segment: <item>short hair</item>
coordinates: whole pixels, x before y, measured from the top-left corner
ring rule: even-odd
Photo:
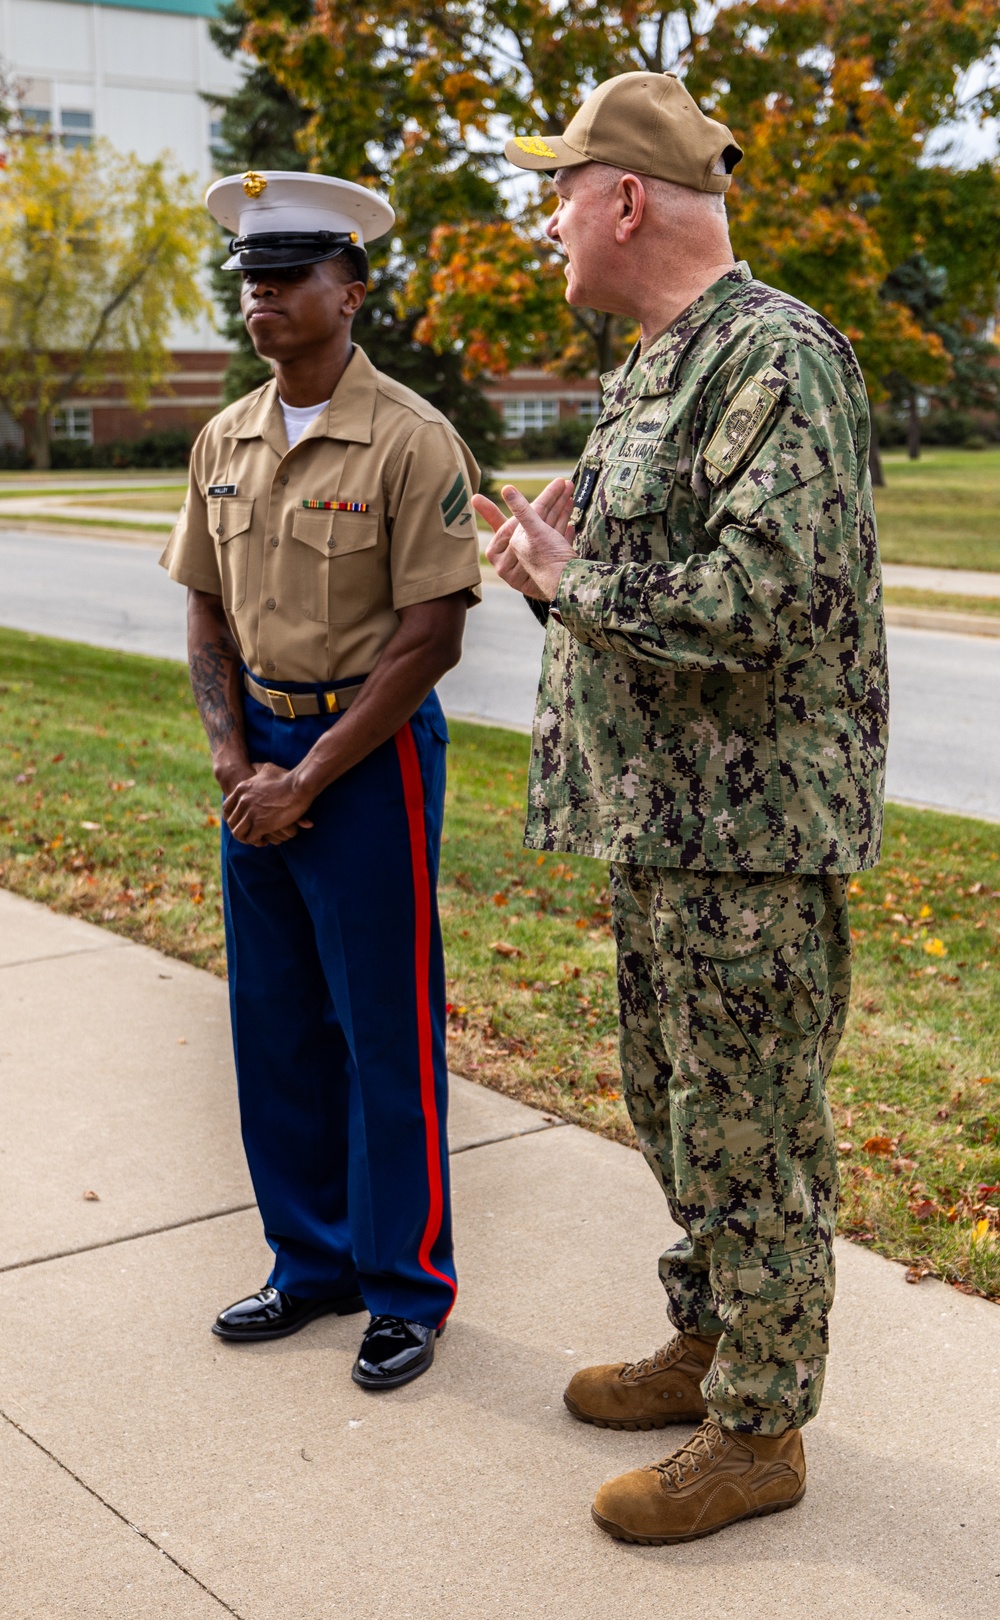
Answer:
[[[667,202],[680,200],[689,201],[692,197],[702,199],[714,213],[726,216],[725,196],[721,193],[708,193],[670,181],[646,175],[613,165],[597,164],[603,172],[604,194],[609,196],[626,174],[635,173],[653,198]],[[723,175],[729,174],[724,161],[721,157],[713,166],[712,173]]]
[[[332,262],[342,271],[345,282],[359,281],[367,287],[369,279],[369,258],[366,250],[362,247],[352,244],[341,249]]]

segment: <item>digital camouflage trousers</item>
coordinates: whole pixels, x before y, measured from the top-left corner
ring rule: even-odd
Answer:
[[[625,1098],[643,1153],[665,1191],[672,1217],[685,1233],[659,1260],[670,1319],[678,1329],[720,1337],[714,1363],[703,1386],[710,1416],[726,1428],[774,1435],[809,1422],[820,1405],[828,1344],[828,1314],[834,1291],[833,1243],[838,1191],[836,1144],[825,1084],[845,1023],[850,991],[850,939],[845,877],[694,873],[658,867],[617,864],[611,870],[614,925],[618,950],[621,1055]]]

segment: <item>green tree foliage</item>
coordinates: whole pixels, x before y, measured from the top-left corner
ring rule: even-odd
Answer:
[[[929,138],[960,111],[988,117],[1000,109],[1000,88],[990,84],[960,110],[963,73],[1000,44],[1000,14],[994,0],[742,0],[726,6],[634,0],[598,6],[591,0],[462,0],[439,7],[417,7],[412,0],[323,0],[239,0],[246,46],[309,114],[300,138],[310,161],[363,182],[391,187],[400,216],[399,251],[412,271],[394,279],[393,307],[421,306],[415,333],[448,355],[460,354],[467,376],[533,359],[557,368],[604,365],[615,351],[615,329],[588,311],[567,311],[552,249],[542,236],[538,195],[514,185],[498,151],[506,133],[559,133],[592,86],[614,73],[634,69],[680,72],[704,109],[729,124],[747,153],[729,196],[735,246],[761,277],[816,306],[852,337],[874,400],[887,397],[889,376],[903,376],[921,388],[945,386],[953,368],[949,345],[895,293],[892,272],[922,252],[948,272],[948,300],[979,321],[995,307],[1000,269],[1000,177],[993,163],[963,173],[925,156]]]
[[[396,239],[370,245],[371,276],[368,296],[355,322],[355,336],[375,364],[429,401],[455,423],[484,467],[495,463],[499,420],[479,389],[464,376],[460,353],[438,352],[415,336],[423,311],[404,296],[412,263],[427,253],[428,240],[443,210],[460,219],[464,208],[483,218],[500,206],[497,194],[466,171],[439,186],[436,178],[416,180],[414,164],[401,163],[394,172],[393,200],[400,218]],[[213,153],[220,172],[237,172],[250,168],[304,169],[312,167],[365,183],[388,185],[391,177],[365,160],[366,132],[357,124],[350,153],[341,140],[335,149],[317,148],[314,137],[315,117],[296,88],[295,93],[276,77],[266,56],[252,66],[234,95],[217,103],[222,109],[221,138]],[[225,332],[237,345],[227,373],[225,398],[235,399],[270,377],[270,367],[256,356],[239,312],[239,276],[217,270],[212,278],[226,317]],[[210,27],[215,44],[227,55],[234,56],[249,37],[246,8],[229,3]],[[349,94],[338,84],[338,125],[351,126],[362,114],[355,97],[368,101],[364,85],[353,83]],[[303,22],[306,8],[299,8],[298,20]]]
[[[48,467],[50,414],[71,396],[104,391],[111,376],[123,380],[128,401],[135,409],[143,409],[153,387],[164,380],[170,358],[164,340],[173,319],[191,320],[207,308],[197,275],[208,238],[203,209],[191,178],[173,173],[160,159],[146,164],[101,144],[70,151],[40,137],[13,140],[0,182],[0,399],[16,421],[26,423],[34,466]]]

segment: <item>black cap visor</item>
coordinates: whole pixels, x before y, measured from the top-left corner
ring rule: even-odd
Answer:
[[[320,232],[304,233],[258,233],[230,239],[230,256],[222,265],[221,269],[245,271],[302,267],[334,258],[346,248],[358,246],[349,233]]]

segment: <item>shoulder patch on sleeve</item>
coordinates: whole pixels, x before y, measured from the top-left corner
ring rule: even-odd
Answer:
[[[464,474],[459,472],[440,501],[440,507],[444,524],[447,532],[460,537],[464,537],[474,532],[475,520],[469,489]]]
[[[761,431],[779,407],[784,379],[769,368],[745,382],[728,408],[704,455],[707,476],[712,483],[717,483],[731,474],[760,435]]]

